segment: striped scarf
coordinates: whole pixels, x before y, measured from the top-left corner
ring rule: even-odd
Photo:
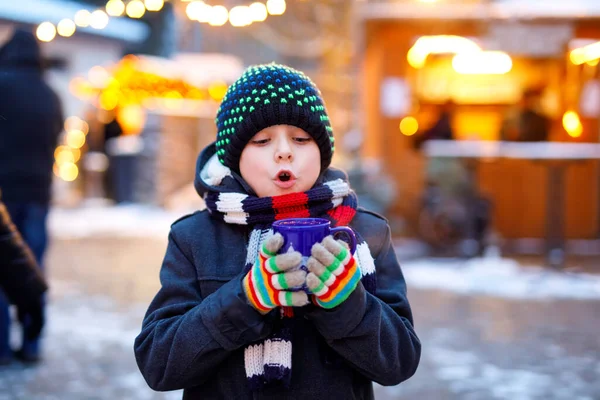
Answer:
[[[338,178],[315,186],[306,192],[261,198],[238,192],[210,191],[204,197],[207,208],[213,217],[228,223],[253,226],[248,245],[244,273],[250,271],[257,257],[262,241],[272,233],[271,225],[274,221],[289,218],[319,217],[327,219],[335,226],[344,226],[349,224],[357,211],[357,197],[345,180]],[[288,388],[291,380],[292,354],[292,320],[294,316],[293,307],[282,307],[280,322],[267,339],[248,345],[244,354],[246,375],[250,388],[254,391],[269,385],[282,384]],[[375,266],[368,245],[356,231],[357,247],[354,256],[362,275],[362,282],[366,290],[374,294],[376,289]],[[234,179],[228,174],[215,179],[206,176],[212,185],[227,186],[227,179]]]

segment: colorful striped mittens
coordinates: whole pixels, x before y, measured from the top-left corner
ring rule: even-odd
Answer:
[[[309,289],[314,295],[316,304],[324,308],[329,309],[336,307],[348,298],[355,289],[361,278],[361,274],[356,262],[347,245],[342,241],[337,241],[331,236],[327,236],[322,242],[314,245],[311,251],[312,256],[307,260],[307,267],[310,272],[306,279],[306,284]]]
[[[260,312],[265,314],[274,308],[280,306],[300,307],[308,304],[308,295],[303,291],[298,289],[304,284],[307,273],[299,268],[303,258],[299,252],[292,252],[276,255],[283,244],[284,240],[280,233],[276,233],[265,240],[255,263],[243,280],[243,287],[250,304]]]

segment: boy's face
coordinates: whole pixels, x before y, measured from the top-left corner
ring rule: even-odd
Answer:
[[[321,164],[319,147],[310,135],[302,129],[288,125],[274,125],[259,132],[251,139],[242,152],[239,165],[241,174],[244,179],[252,188],[259,197],[274,196],[309,190],[315,183],[320,173]]]

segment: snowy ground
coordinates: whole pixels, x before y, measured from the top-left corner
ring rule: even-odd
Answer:
[[[417,330],[423,343],[422,362],[416,375],[406,383],[395,387],[376,387],[377,399],[460,400],[547,400],[595,400],[600,398],[600,366],[598,352],[600,345],[600,277],[590,274],[557,272],[492,256],[471,261],[422,259],[403,263]],[[45,347],[45,361],[40,366],[27,368],[17,363],[0,370],[0,399],[181,399],[181,393],[156,393],[147,388],[136,367],[132,352],[132,342],[138,331],[145,308],[158,287],[158,271],[165,248],[169,225],[181,215],[143,207],[54,211],[49,219],[53,239],[48,256],[52,287]]]

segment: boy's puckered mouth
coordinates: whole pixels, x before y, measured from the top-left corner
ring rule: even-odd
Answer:
[[[292,171],[283,169],[278,171],[273,180],[276,185],[283,189],[288,189],[294,186],[296,182],[296,177]]]

